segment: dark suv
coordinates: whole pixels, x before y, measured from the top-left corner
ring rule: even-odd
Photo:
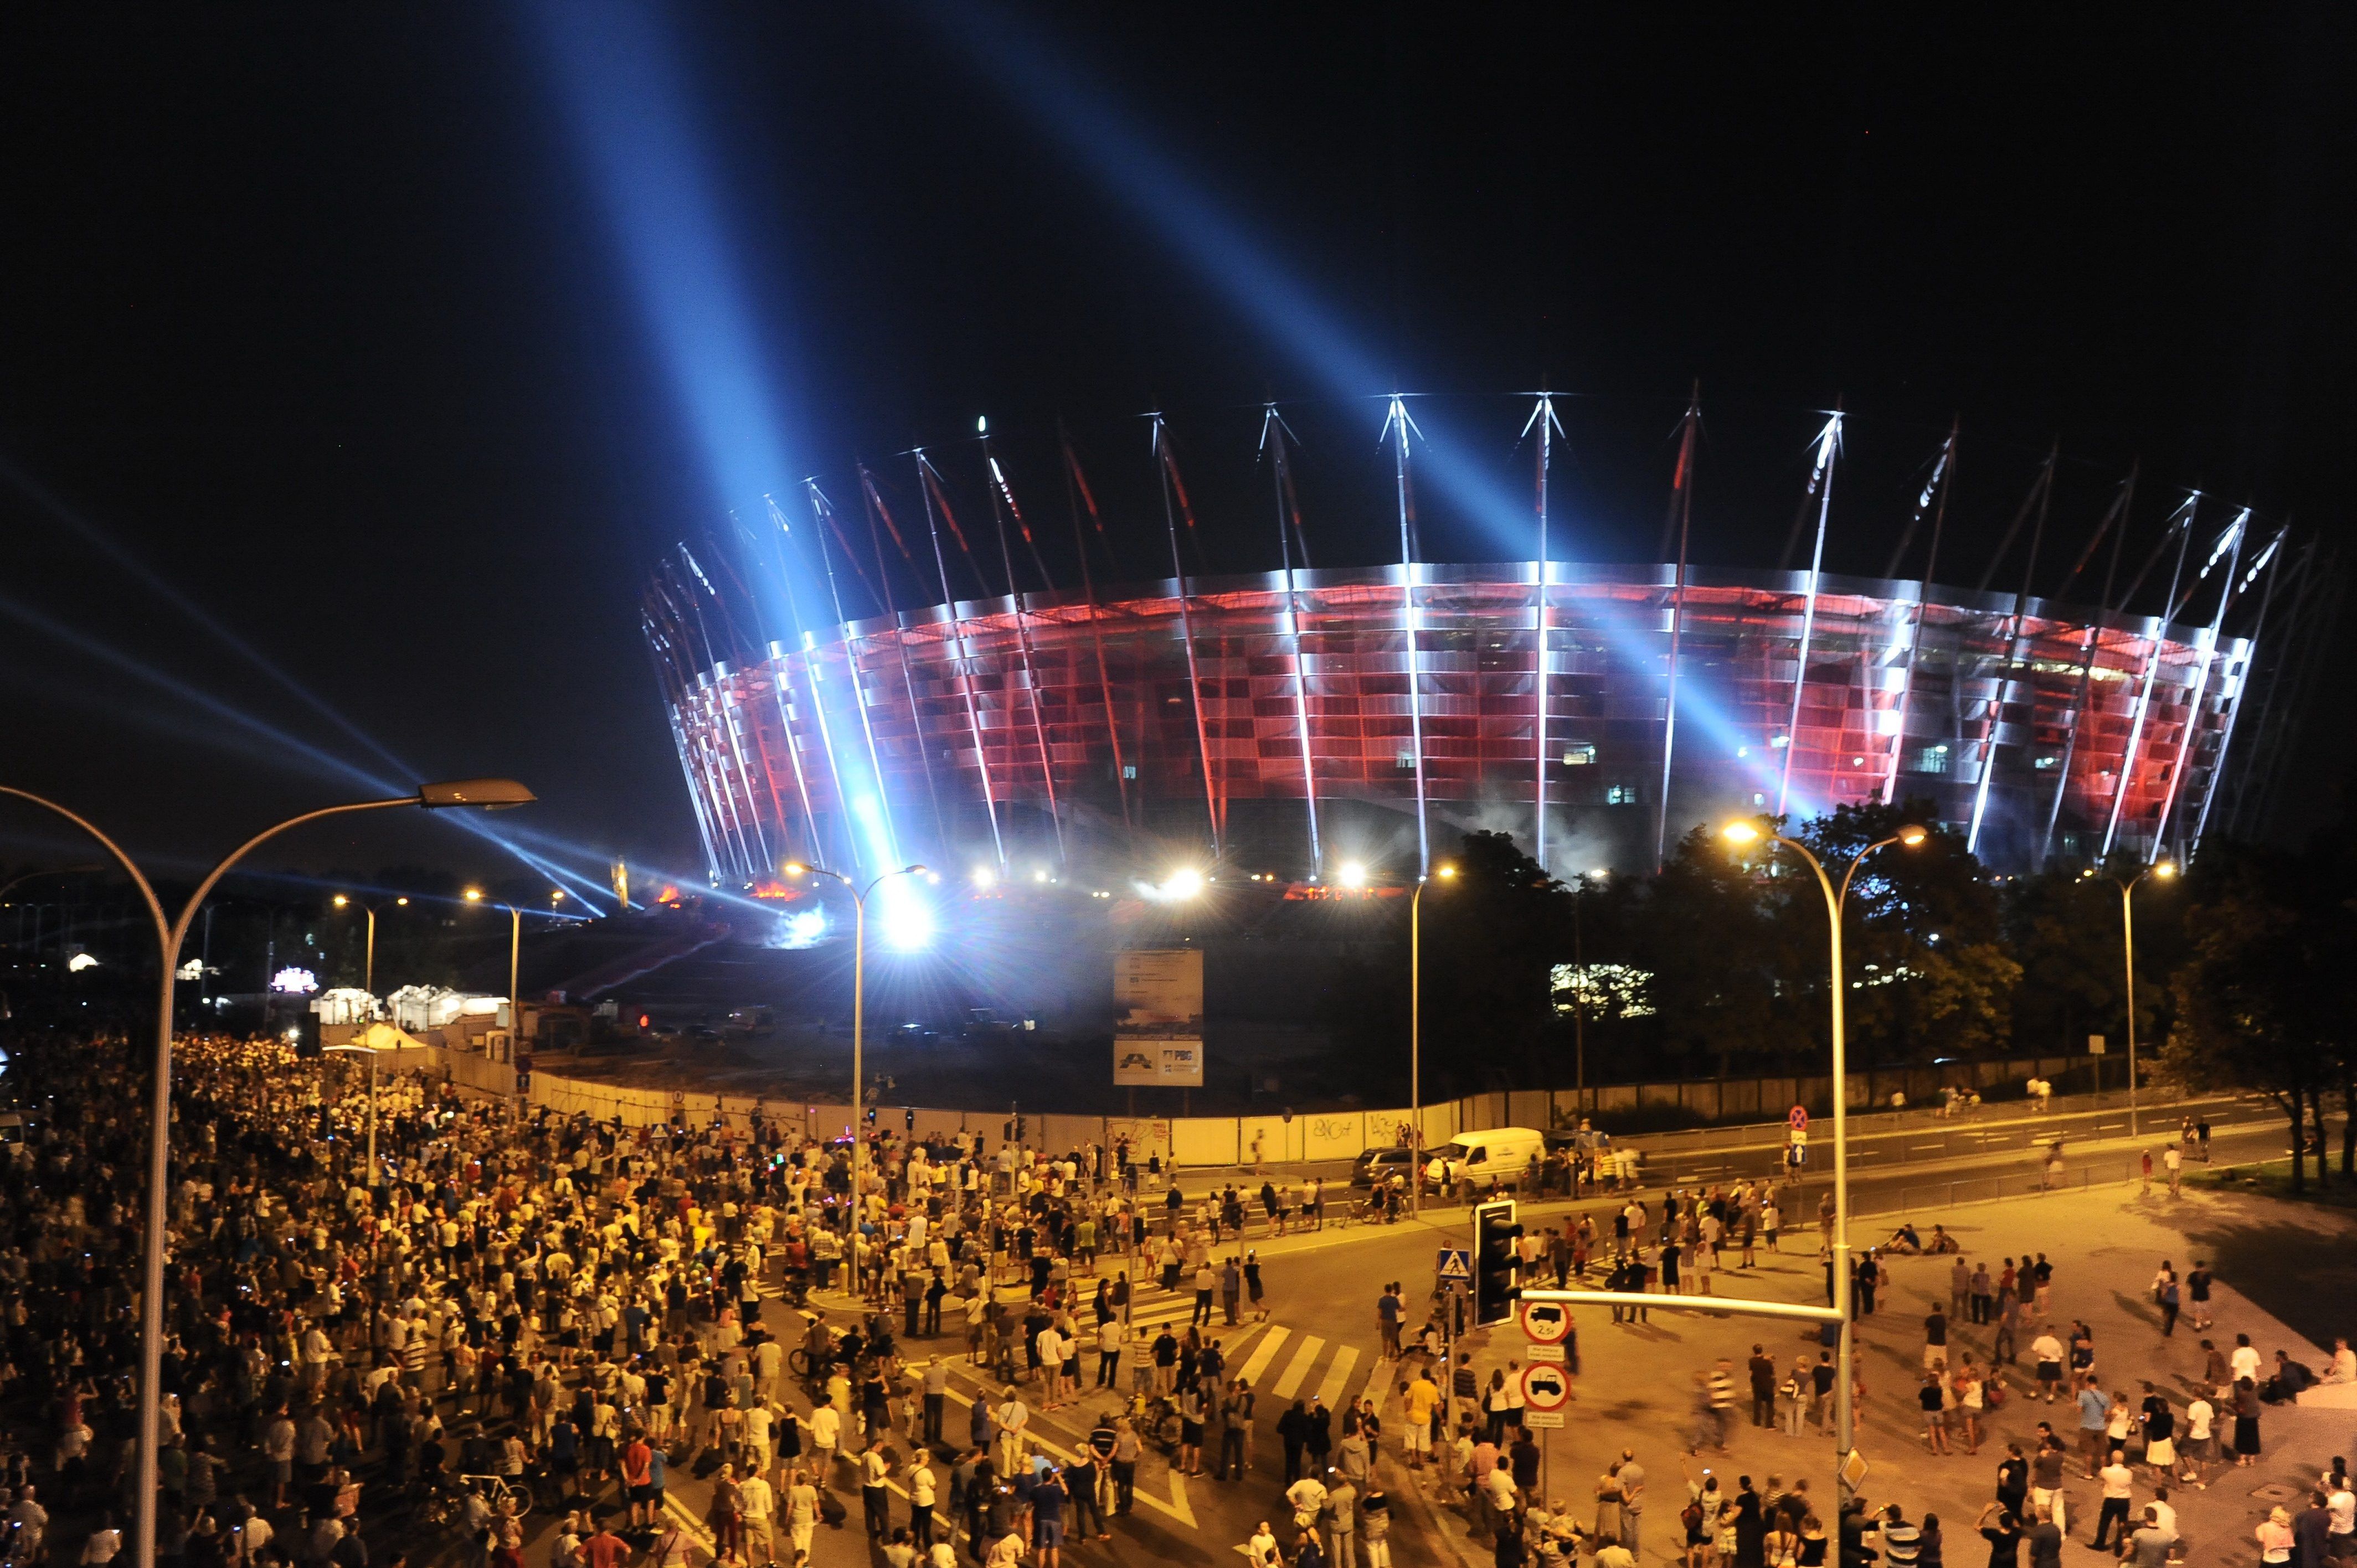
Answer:
[[[1413,1169],[1414,1155],[1408,1148],[1397,1145],[1365,1149],[1354,1161],[1350,1180],[1351,1187],[1371,1190],[1380,1184],[1387,1184],[1394,1176],[1407,1177]]]

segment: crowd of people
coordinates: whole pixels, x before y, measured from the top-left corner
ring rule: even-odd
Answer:
[[[1221,1331],[1268,1315],[1268,1281],[1248,1238],[1324,1222],[1322,1189],[1182,1192],[1146,1179],[1124,1144],[1055,1156],[967,1133],[926,1144],[872,1131],[861,1151],[772,1122],[629,1127],[472,1095],[412,1072],[370,1079],[265,1037],[183,1036],[176,1047],[157,1555],[170,1564],[379,1568],[408,1555],[521,1568],[528,1517],[556,1520],[552,1568],[613,1568],[633,1552],[667,1568],[700,1562],[799,1563],[854,1492],[888,1568],[951,1568],[959,1545],[935,1515],[959,1520],[974,1560],[1053,1568],[1070,1529],[1102,1537],[1128,1510],[1146,1442],[1166,1445],[1178,1469],[1244,1477],[1259,1395],[1225,1365]],[[0,1160],[0,1395],[38,1412],[38,1436],[0,1455],[13,1560],[107,1562],[136,1501],[138,1272],[147,1122],[141,1063],[119,1040],[35,1044],[14,1054],[5,1086],[24,1132]],[[1288,1450],[1316,1448],[1323,1477],[1347,1478],[1373,1568],[1388,1516],[1355,1405],[1278,1414]],[[1060,1460],[1029,1431],[1030,1414],[1077,1402],[1111,1392],[1082,1453]],[[1194,1296],[1194,1321],[1130,1338],[1132,1289]],[[962,1344],[967,1370],[996,1389],[952,1426],[949,1370]],[[690,1466],[710,1503],[686,1510],[674,1466]]]

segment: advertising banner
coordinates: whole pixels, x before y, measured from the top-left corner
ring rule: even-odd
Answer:
[[[1200,1087],[1203,1081],[1202,1026],[1203,1006],[1202,952],[1197,949],[1120,950],[1114,955],[1114,1082],[1118,1086]]]

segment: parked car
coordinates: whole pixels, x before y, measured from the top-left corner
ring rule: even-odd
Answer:
[[[1366,1149],[1358,1155],[1352,1166],[1349,1185],[1353,1188],[1372,1190],[1380,1184],[1387,1184],[1394,1176],[1406,1176],[1412,1167],[1412,1150],[1395,1144]]]

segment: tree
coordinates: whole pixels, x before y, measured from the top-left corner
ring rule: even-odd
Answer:
[[[1569,960],[1572,945],[1571,893],[1517,847],[1509,833],[1479,832],[1465,834],[1453,861],[1458,870],[1443,893],[1438,883],[1428,886],[1423,908],[1423,974],[1427,1063],[1437,1042],[1460,1052],[1458,1064],[1518,1065],[1511,1079],[1527,1085],[1550,1085],[1560,1076],[1551,1061],[1553,966]]]
[[[1726,1076],[1740,1063],[1793,1068],[1818,1050],[1803,1015],[1805,990],[1798,982],[1800,948],[1786,913],[1785,889],[1767,884],[1707,828],[1698,827],[1681,841],[1668,865],[1632,901],[1626,921],[1627,961],[1649,973],[1650,1037],[1666,1064],[1697,1064],[1714,1075]],[[1824,950],[1820,912],[1816,951],[1822,975]],[[1598,956],[1592,939],[1587,944],[1591,962]]]
[[[1968,1057],[2002,1049],[2009,1043],[2010,1014],[2022,969],[2004,945],[1999,899],[1961,836],[1938,828],[1932,802],[1915,800],[1894,806],[1878,803],[1843,807],[1807,824],[1797,835],[1820,857],[1838,889],[1843,873],[1861,852],[1913,826],[1927,827],[1927,837],[1917,846],[1887,845],[1859,865],[1850,885],[1845,912],[1845,976],[1850,987],[1846,1018],[1856,1059],[1867,1063]]]
[[[2352,1101],[2350,1030],[2352,961],[2357,961],[2344,888],[2345,857],[2328,854],[2296,855],[2220,844],[2203,858],[2187,918],[2192,949],[2171,980],[2177,1017],[2162,1053],[2164,1071],[2194,1090],[2249,1090],[2268,1094],[2286,1115],[2291,1130],[2293,1189],[2304,1192],[2308,1116],[2312,1108],[2320,1133],[2323,1094],[2335,1088]],[[2318,1177],[2325,1176],[2323,1150],[2318,1148]]]

